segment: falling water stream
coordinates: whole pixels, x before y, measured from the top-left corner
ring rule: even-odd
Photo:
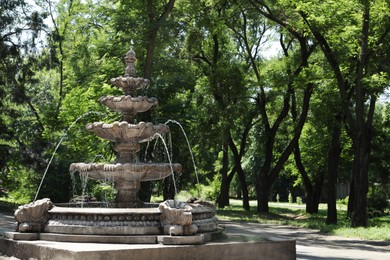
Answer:
[[[73,121],[71,125],[67,128],[65,133],[60,139],[55,148],[50,159],[42,177],[41,181],[36,193],[34,200],[35,201],[37,200],[40,190],[49,168],[53,160],[56,153],[62,142],[68,134],[68,131],[81,119],[88,115],[93,114],[107,116],[107,114],[99,112],[93,111],[85,113],[80,116]],[[195,162],[194,156],[192,150],[186,133],[184,129],[180,123],[175,120],[169,119],[165,124],[173,123],[179,126],[186,140],[188,146],[192,161],[196,178],[198,188],[199,186],[199,181],[197,169]],[[172,177],[174,185],[175,197],[177,193],[177,189],[176,182],[172,165],[171,156],[168,147],[164,138],[162,135],[157,133],[151,139],[157,138],[162,140],[163,145],[168,158],[172,173]],[[83,180],[83,186],[85,186],[87,182],[86,179],[89,177],[85,176],[80,176]],[[98,155],[92,160],[95,161],[99,157],[106,159],[102,155]]]
[[[156,134],[155,133],[151,139],[153,139],[157,137],[161,140],[165,149],[165,151],[167,154],[168,159],[171,170],[172,178],[174,186],[175,196],[177,195],[177,189],[176,182],[174,174],[173,165],[172,167],[172,162],[168,147],[163,136],[161,134],[157,133]]]
[[[79,176],[81,184],[81,197],[84,198],[86,193],[86,189],[88,182],[88,173],[86,172],[79,172]],[[72,192],[73,198],[75,198],[77,194],[76,185],[76,179],[74,175],[75,172],[73,171],[74,172],[69,172],[72,182]],[[106,162],[108,162],[107,161],[104,155],[100,154],[98,154],[93,158],[94,159],[90,162],[93,163],[99,158]],[[106,184],[111,180],[107,179],[106,179],[102,182]],[[82,208],[84,203],[82,201],[81,206]]]
[[[93,114],[102,115],[107,116],[107,114],[101,112],[91,111],[86,113],[85,113],[80,116],[69,126],[64,134],[60,139],[56,146],[52,155],[45,170],[35,196],[34,201],[36,201],[40,191],[42,185],[48,170],[57,151],[57,150],[61,144],[65,137],[67,137],[68,133],[69,130],[81,119],[88,115]]]
[[[197,169],[194,157],[191,146],[188,139],[187,135],[183,127],[179,122],[175,120],[170,119],[164,124],[172,123],[177,124],[180,128],[186,140],[187,144],[191,157],[194,169],[195,174],[196,176],[197,186],[196,188],[198,192],[198,196],[200,196],[199,186],[199,181]]]

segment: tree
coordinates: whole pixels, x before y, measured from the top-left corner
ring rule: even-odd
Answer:
[[[229,12],[233,9],[222,4],[201,2],[199,6],[198,12],[204,14],[203,16],[193,16],[197,26],[192,28],[188,37],[189,42],[188,50],[193,59],[198,63],[202,73],[202,77],[206,78],[208,87],[205,91],[205,105],[212,107],[215,112],[213,115],[201,114],[210,122],[206,127],[210,127],[210,123],[218,127],[213,132],[214,137],[208,135],[209,139],[217,137],[221,152],[219,173],[221,181],[219,195],[217,201],[219,207],[224,207],[229,205],[229,193],[230,185],[236,173],[239,180],[243,198],[243,205],[244,209],[249,210],[249,202],[248,185],[245,172],[242,166],[242,159],[246,151],[247,139],[254,118],[253,107],[250,103],[250,89],[246,88],[246,80],[243,73],[242,58],[237,53],[234,40],[229,29],[226,25],[227,21],[225,12]],[[207,96],[212,97],[212,102],[208,102]],[[208,39],[207,35],[212,35]],[[233,161],[232,165],[229,160]]]
[[[0,4],[0,51],[1,55],[0,72],[0,104],[2,112],[0,116],[1,140],[0,153],[4,156],[0,165],[3,182],[9,184],[8,188],[12,189],[19,186],[20,191],[14,193],[15,199],[28,200],[33,191],[32,187],[35,183],[34,170],[41,170],[44,163],[42,155],[48,142],[41,136],[45,128],[44,123],[38,106],[35,100],[36,89],[34,85],[36,81],[34,68],[39,64],[37,47],[40,33],[45,27],[42,21],[46,16],[30,6],[26,1],[18,0],[14,1],[2,0]],[[31,135],[37,137],[31,139]]]
[[[293,47],[297,46],[299,54],[292,65],[287,65],[286,76],[287,80],[280,84],[280,82],[273,82],[273,84],[284,85],[287,87],[279,94],[283,96],[282,106],[272,123],[270,116],[269,101],[267,97],[273,91],[267,92],[266,88],[273,88],[274,86],[266,85],[262,78],[256,56],[252,52],[253,47],[249,43],[249,41],[244,40],[244,48],[249,61],[252,67],[259,89],[256,100],[256,104],[260,115],[264,133],[264,144],[260,145],[264,150],[262,154],[264,157],[262,165],[256,170],[258,178],[256,186],[258,206],[257,210],[260,212],[269,212],[268,202],[272,184],[274,183],[287,160],[296,147],[309,110],[309,103],[314,87],[312,79],[305,79],[302,97],[301,112],[295,124],[291,138],[280,152],[280,155],[276,160],[275,155],[275,145],[276,137],[282,123],[287,117],[293,92],[293,86],[299,82],[299,76],[302,71],[307,71],[309,67],[309,58],[315,47],[306,36],[303,30],[299,32],[293,25],[293,21],[286,22],[294,15],[289,11],[284,12],[283,7],[277,5],[273,6],[267,5],[261,1],[249,1],[254,8],[256,12],[283,28],[281,39],[281,43],[287,60]],[[286,43],[283,37],[284,33],[288,35]]]
[[[388,24],[380,22],[383,15],[387,17],[388,13],[382,14],[379,10],[389,10],[388,3],[384,1],[373,2],[369,1],[355,2],[340,1],[336,3],[313,3],[313,5],[298,5],[299,12],[305,22],[309,27],[313,35],[320,46],[332,70],[337,81],[343,109],[348,127],[348,132],[353,143],[354,161],[349,209],[352,214],[352,226],[367,226],[367,207],[366,203],[368,188],[368,179],[369,159],[371,146],[373,119],[377,97],[382,92],[388,77],[389,52],[384,50],[389,34]],[[324,19],[325,10],[329,11],[337,10],[337,15],[344,16],[349,16],[349,19],[341,19],[339,24],[335,27],[334,18],[330,27],[330,20]],[[345,42],[346,37],[340,37],[340,35],[349,37],[349,41]],[[343,43],[339,42],[343,38]],[[343,47],[343,52],[339,49]]]

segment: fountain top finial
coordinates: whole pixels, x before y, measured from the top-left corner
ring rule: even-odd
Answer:
[[[112,84],[119,88],[123,89],[125,93],[125,95],[128,95],[133,96],[136,89],[141,89],[148,86],[149,84],[149,80],[144,78],[138,77],[136,77],[135,63],[136,59],[135,51],[133,49],[133,41],[130,41],[130,49],[126,54],[124,57],[126,64],[125,72],[124,77],[119,77],[113,78],[110,80]]]
[[[133,48],[133,40],[131,40],[130,43],[130,49],[126,54],[124,58],[127,65],[125,71],[125,77],[136,77],[135,68],[134,64],[136,60],[136,56],[134,51]]]

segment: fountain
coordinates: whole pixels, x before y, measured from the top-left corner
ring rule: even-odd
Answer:
[[[176,163],[139,163],[138,154],[142,143],[161,137],[169,133],[171,129],[165,124],[153,124],[149,122],[140,122],[132,125],[135,116],[139,113],[147,111],[158,104],[157,99],[142,96],[134,97],[137,90],[145,88],[149,85],[149,80],[140,77],[136,77],[134,64],[136,60],[135,53],[132,49],[127,52],[125,59],[127,65],[124,76],[111,79],[111,83],[124,91],[124,95],[117,97],[111,96],[99,98],[101,102],[111,110],[122,113],[123,121],[110,123],[98,122],[87,124],[86,129],[103,139],[115,142],[114,148],[117,153],[117,160],[113,163],[72,163],[69,168],[70,172],[77,172],[84,175],[88,178],[103,181],[108,179],[112,181],[117,192],[116,197],[110,208],[68,207],[61,207],[55,206],[48,200],[40,201],[22,207],[16,211],[15,216],[19,224],[18,231],[25,232],[42,232],[39,239],[52,240],[58,240],[60,236],[63,241],[78,241],[82,239],[92,239],[84,236],[99,236],[94,241],[121,243],[121,241],[136,243],[157,243],[157,235],[194,235],[198,233],[213,232],[217,231],[217,220],[215,216],[215,209],[211,204],[203,203],[186,203],[173,201],[165,202],[161,207],[150,205],[146,206],[138,197],[140,182],[164,179],[172,174],[181,172],[181,165]],[[205,237],[197,235],[192,238],[192,242],[187,238],[184,243],[201,243]],[[37,208],[31,215],[31,220],[26,219],[27,211]]]
[[[141,182],[163,179],[181,171],[181,165],[176,163],[150,163],[140,162],[138,154],[141,148],[141,143],[150,141],[168,134],[170,130],[166,124],[154,124],[146,122],[133,123],[136,114],[147,111],[158,104],[157,99],[142,96],[134,97],[136,91],[149,85],[149,79],[136,77],[134,64],[136,60],[135,53],[131,48],[125,56],[126,67],[124,76],[111,79],[111,83],[124,91],[124,95],[118,97],[110,96],[100,98],[100,102],[112,110],[122,114],[123,121],[110,123],[99,122],[91,123],[86,126],[87,130],[103,139],[115,142],[114,149],[117,153],[117,160],[112,163],[72,163],[69,168],[72,173],[78,173],[84,177],[102,181],[107,179],[113,182],[117,192],[116,197],[109,207],[75,207],[56,205],[46,198],[19,207],[14,214],[17,221],[17,232],[6,232],[4,240],[0,241],[0,249],[21,258],[36,257],[43,259],[62,259],[61,254],[68,259],[106,259],[113,256],[121,258],[125,249],[115,250],[111,248],[97,257],[92,253],[83,255],[68,244],[93,243],[124,245],[129,244],[141,246],[126,249],[137,255],[136,259],[151,259],[153,255],[161,259],[181,259],[185,258],[202,259],[210,255],[211,250],[216,257],[222,256],[226,259],[236,259],[244,249],[254,256],[258,255],[262,247],[244,243],[233,244],[225,243],[207,243],[223,236],[223,228],[218,226],[215,206],[208,202],[192,198],[185,202],[169,200],[156,204],[142,202],[138,196]],[[57,248],[67,246],[71,252],[66,253]],[[190,245],[202,245],[206,248],[188,247]],[[46,244],[29,243],[43,240]],[[171,251],[170,245],[176,246],[175,251]],[[48,252],[41,248],[49,245]],[[157,247],[146,247],[154,243]],[[49,243],[62,243],[61,246]],[[295,243],[286,245],[295,247]],[[92,250],[98,250],[96,246]]]

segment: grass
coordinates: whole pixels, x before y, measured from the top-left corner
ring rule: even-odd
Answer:
[[[256,201],[251,201],[250,204],[251,208],[250,211],[243,211],[240,200],[230,200],[231,206],[222,209],[218,209],[217,214],[218,218],[222,220],[242,221],[295,226],[316,229],[323,233],[340,236],[357,238],[369,240],[377,240],[390,241],[390,215],[369,219],[369,226],[364,228],[354,228],[350,227],[350,220],[347,216],[346,205],[338,205],[338,225],[326,225],[326,204],[320,204],[319,210],[319,214],[305,214],[305,205],[301,205],[286,203],[269,203],[270,212],[266,214],[258,214],[256,211]]]

